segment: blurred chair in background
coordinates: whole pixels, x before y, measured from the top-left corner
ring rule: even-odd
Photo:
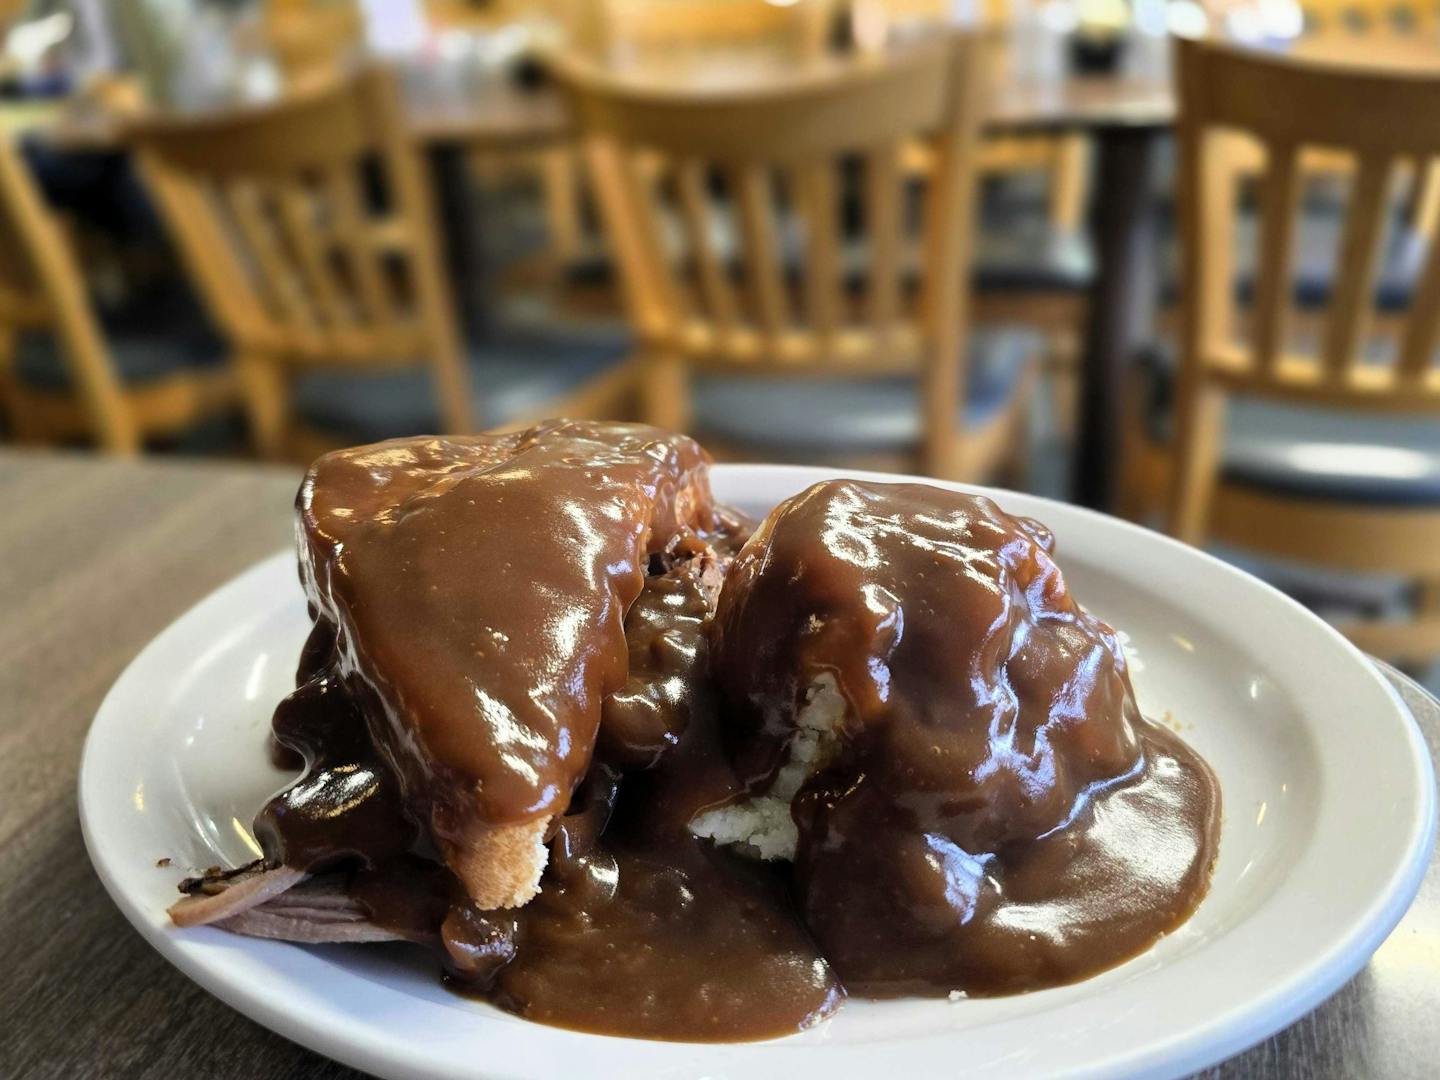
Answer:
[[[973,315],[977,325],[1039,329],[1045,336],[1055,413],[1061,433],[1068,429],[1075,402],[1075,355],[1094,266],[1086,232],[1089,148],[1083,136],[992,136],[982,140],[978,167],[983,181],[979,230],[966,287],[973,283]],[[683,81],[705,80],[685,65],[696,58],[704,71],[768,59],[768,77],[776,77],[777,57],[805,64],[829,56],[837,18],[859,52],[874,52],[948,31],[952,12],[944,0],[804,0],[782,7],[759,0],[601,0],[583,5],[589,29],[577,28],[572,12],[571,39],[589,40],[589,53],[615,72],[656,80],[656,71],[683,71]],[[545,162],[549,244],[538,279],[553,281],[561,308],[574,315],[602,312],[615,300],[612,256],[595,229],[587,227],[588,191],[573,151],[563,148],[548,152]],[[906,144],[901,169],[920,185],[934,165],[923,142]],[[718,247],[732,255],[742,247],[735,220],[722,214],[714,222]],[[991,0],[982,15],[987,34],[1004,25],[1010,14],[1007,0]],[[639,169],[652,174],[655,162],[641,158]],[[991,77],[1004,76],[1004,64],[991,64]]]
[[[209,418],[232,412],[236,405],[235,381],[221,345],[200,321],[184,319],[187,297],[161,304],[153,297],[97,314],[65,230],[44,199],[14,145],[0,139],[0,402],[7,424],[21,442],[56,442],[88,438],[106,452],[135,455],[147,438],[178,436]]]
[[[978,326],[1015,324],[1040,329],[1049,339],[1045,352],[1055,421],[1061,432],[1069,432],[1076,404],[1076,355],[1094,266],[1086,233],[1089,190],[1090,146],[1084,134],[989,135],[981,139],[978,162],[980,180],[979,221],[973,272],[973,319]],[[850,13],[851,35],[860,51],[877,51],[897,41],[914,40],[936,32],[954,19],[952,0],[853,0]],[[1013,24],[1017,5],[1008,0],[977,0],[973,9],[980,30],[997,40],[991,55],[991,81],[1020,78],[1024,60]],[[906,149],[906,170],[922,177],[931,167],[923,145],[913,144]]]
[[[1209,537],[1260,552],[1342,570],[1406,575],[1418,584],[1415,618],[1408,622],[1357,622],[1342,627],[1364,649],[1397,659],[1428,659],[1440,652],[1440,375],[1433,361],[1440,338],[1440,244],[1430,243],[1406,310],[1380,319],[1374,309],[1387,300],[1380,258],[1396,225],[1386,208],[1398,165],[1440,153],[1440,79],[1361,73],[1239,52],[1227,46],[1180,40],[1177,44],[1184,265],[1182,357],[1170,453],[1151,443],[1138,447],[1133,478],[1152,493],[1169,491],[1171,532],[1192,543]],[[1319,338],[1291,333],[1296,231],[1304,149],[1314,145],[1350,155],[1354,176]],[[1264,144],[1266,168],[1260,183],[1260,227],[1253,303],[1241,319],[1236,305],[1232,222],[1238,211],[1234,169],[1226,155],[1236,129]],[[1166,421],[1159,416],[1151,430],[1158,436]]]
[[[1053,229],[1073,233],[1084,229],[1087,203],[1089,148],[1084,135],[993,135],[981,139],[978,168],[982,178],[1032,174],[1043,181],[1045,215]],[[860,47],[879,48],[892,36],[902,40],[933,33],[952,19],[953,0],[855,0],[852,6],[852,35]],[[987,0],[975,3],[979,27],[990,32],[1006,29],[1013,14],[1010,0]],[[996,49],[994,78],[1014,78],[1014,58],[1007,49]],[[926,168],[924,154],[918,148],[909,164],[920,172]]]
[[[263,108],[230,111],[210,118],[160,118],[136,126],[131,134],[147,177],[195,277],[234,349],[259,450],[267,456],[310,457],[332,446],[431,431],[461,432],[561,412],[583,415],[612,412],[631,386],[629,373],[612,352],[563,343],[550,349],[513,349],[504,342],[477,343],[464,355],[438,253],[439,234],[420,157],[405,129],[397,89],[388,72],[372,70]]]
[[[554,0],[552,5],[563,22],[569,50],[616,72],[646,72],[651,79],[667,71],[680,74],[688,81],[733,64],[761,62],[773,71],[796,62],[813,62],[826,54],[839,0],[798,0],[782,5],[763,0]],[[614,298],[611,259],[595,223],[578,145],[569,144],[540,152],[537,161],[544,189],[547,245],[539,277],[551,279],[573,311],[603,310]]]
[[[948,33],[882,64],[854,65],[768,87],[692,93],[649,89],[577,62],[562,69],[587,146],[594,184],[623,279],[629,318],[644,350],[643,392],[649,420],[693,432],[723,456],[748,455],[922,468],[935,476],[983,477],[1011,458],[1023,433],[1029,365],[1024,341],[969,342],[965,269],[969,264],[981,71],[978,42]],[[915,137],[929,140],[936,162],[919,207],[909,204],[902,152]],[[844,227],[840,190],[856,158],[863,163],[863,230],[854,239]],[[739,262],[716,247],[717,224],[726,219],[738,222]],[[665,221],[679,222],[683,243],[667,242]],[[660,161],[658,177],[641,165]]]

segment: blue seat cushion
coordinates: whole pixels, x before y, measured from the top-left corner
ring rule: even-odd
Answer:
[[[543,410],[548,402],[577,389],[622,361],[630,350],[628,339],[614,334],[601,338],[557,333],[506,334],[472,346],[468,359],[473,421],[477,428],[488,428]],[[442,431],[436,385],[430,368],[416,368],[364,374],[337,370],[312,371],[297,377],[292,388],[292,401],[298,417],[308,425],[357,443]]]
[[[697,374],[692,383],[693,431],[702,442],[708,437],[734,445],[763,447],[783,453],[799,454],[904,452],[915,449],[922,435],[918,378],[907,375],[864,378],[834,378],[811,375],[792,377],[753,377],[723,374]],[[1020,330],[996,329],[976,333],[971,340],[968,386],[963,400],[956,403],[957,414],[966,426],[978,426],[995,417],[1013,396],[1028,360],[1038,354],[1043,342],[1038,334]]]
[[[189,292],[165,290],[142,297],[114,310],[102,310],[97,313],[104,342],[122,386],[140,386],[188,369],[212,367],[225,361],[228,352]],[[19,381],[38,390],[65,391],[71,388],[71,369],[57,335],[48,330],[23,332],[17,345],[14,370]]]
[[[1227,410],[1222,456],[1222,475],[1225,480],[1280,494],[1374,505],[1405,506],[1440,506],[1440,417],[1394,416],[1296,405],[1253,397],[1234,396]],[[1153,354],[1143,367],[1148,383],[1147,432],[1153,440],[1168,445],[1173,429],[1172,398],[1173,362]]]

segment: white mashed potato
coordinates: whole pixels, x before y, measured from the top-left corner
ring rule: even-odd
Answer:
[[[815,679],[796,718],[796,731],[788,746],[788,754],[770,789],[761,795],[701,811],[688,825],[693,834],[720,844],[734,846],[739,853],[766,860],[794,860],[798,836],[789,805],[807,779],[831,758],[837,737],[837,730],[845,716],[846,702],[831,674],[825,672]]]

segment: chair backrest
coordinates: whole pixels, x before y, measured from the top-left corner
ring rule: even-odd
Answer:
[[[80,268],[60,222],[49,207],[15,146],[7,139],[0,139],[0,338],[0,379],[14,376],[3,368],[19,331],[41,327],[57,336],[75,394],[85,406],[98,446],[111,453],[132,454],[140,449],[140,436],[107,351]]]
[[[1180,108],[1181,202],[1184,256],[1184,367],[1197,378],[1233,389],[1289,397],[1300,401],[1385,409],[1440,409],[1440,378],[1434,355],[1440,339],[1440,244],[1427,242],[1407,313],[1385,321],[1397,334],[1398,354],[1388,361],[1366,354],[1367,339],[1374,324],[1377,271],[1388,228],[1391,182],[1402,165],[1428,160],[1440,151],[1440,77],[1379,73],[1301,63],[1208,42],[1180,40],[1176,43]],[[1290,348],[1289,339],[1302,152],[1316,146],[1353,158],[1353,179],[1317,349],[1307,354]],[[1259,227],[1249,333],[1244,344],[1236,344],[1233,237],[1237,200],[1223,148],[1236,131],[1261,144],[1266,164],[1258,182]]]
[[[1061,232],[1074,233],[1083,228],[1087,205],[1088,139],[1083,133],[1014,132],[988,135],[982,140],[977,166],[983,178],[1027,174],[1043,175],[1046,180],[1049,224]],[[862,52],[882,52],[896,41],[912,40],[960,21],[953,0],[853,0],[850,6],[850,35],[856,49]],[[982,0],[970,6],[967,20],[990,33],[992,40],[991,76],[996,86],[1016,78],[1015,67],[1027,45],[1007,31],[1015,14],[1011,0]],[[912,166],[920,172],[929,167],[923,152],[911,153]]]
[[[455,432],[470,427],[468,397],[449,290],[442,271],[430,194],[417,148],[407,136],[398,90],[390,73],[376,68],[291,96],[276,104],[210,115],[147,118],[130,129],[142,167],[205,299],[236,350],[263,451],[276,454],[288,423],[284,376],[306,366],[346,367],[355,370],[429,364],[435,373],[443,424]]]
[[[982,80],[980,43],[970,36],[948,33],[883,59],[836,63],[825,69],[729,90],[677,91],[642,85],[575,62],[559,66],[587,144],[595,188],[622,274],[632,323],[649,350],[699,364],[759,373],[868,373],[920,368],[926,379],[926,457],[930,467],[952,469],[959,446],[954,404],[962,384],[965,276],[972,239],[971,202]],[[901,153],[915,137],[929,141],[938,162],[915,215]],[[859,220],[847,231],[842,196],[847,178],[859,180]],[[858,243],[867,255],[861,279],[847,272],[845,254]],[[907,274],[908,233],[924,244],[918,274]],[[728,221],[736,250],[726,252],[717,241]],[[918,303],[908,303],[911,282],[918,279]],[[660,173],[641,164],[659,159]]]

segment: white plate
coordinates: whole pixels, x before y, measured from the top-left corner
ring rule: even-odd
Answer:
[[[699,1045],[592,1036],[533,1024],[443,990],[428,959],[397,947],[308,947],[236,937],[211,928],[177,932],[164,917],[179,875],[191,868],[246,861],[256,853],[247,825],[263,801],[287,779],[267,763],[265,743],[271,709],[289,688],[308,620],[290,554],[266,560],[213,594],[156,638],[122,675],[100,708],[85,747],[79,799],[87,844],[100,877],[125,915],[165,957],[219,998],[285,1036],[359,1068],[390,1077],[517,1077],[581,1072],[592,1078],[874,1076],[1161,1076],[1185,1073],[1231,1055],[1301,1016],[1356,972],[1398,921],[1418,888],[1434,840],[1434,780],[1420,731],[1374,666],[1325,624],[1255,578],[1154,533],[1077,508],[1021,494],[992,493],[1007,510],[1041,518],[1057,533],[1060,563],[1080,600],[1128,635],[1137,694],[1147,715],[1170,718],[1214,767],[1222,784],[1225,821],[1211,893],[1190,921],[1132,962],[1077,985],[996,1000],[848,1002],[836,1017],[811,1031],[761,1044]],[[721,466],[713,472],[716,495],[756,515],[833,471],[800,468]]]

